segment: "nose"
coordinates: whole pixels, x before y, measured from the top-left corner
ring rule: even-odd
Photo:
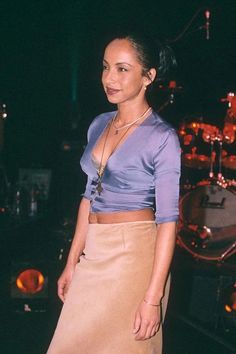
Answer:
[[[115,70],[110,68],[108,69],[103,71],[102,80],[104,84],[108,85],[112,83],[116,82],[117,78],[117,75]]]

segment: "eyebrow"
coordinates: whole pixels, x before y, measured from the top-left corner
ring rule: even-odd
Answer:
[[[124,65],[124,64],[129,66],[132,67],[134,66],[126,62],[117,62],[119,63],[114,64],[118,66],[119,65]],[[107,64],[109,64],[104,58],[103,61]]]

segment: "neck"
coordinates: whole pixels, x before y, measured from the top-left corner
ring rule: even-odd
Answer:
[[[121,125],[130,123],[131,122],[143,114],[149,107],[149,105],[146,100],[143,102],[139,104],[130,105],[118,105],[117,120]]]

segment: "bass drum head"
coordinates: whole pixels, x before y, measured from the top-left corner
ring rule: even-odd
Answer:
[[[184,195],[180,201],[180,220],[178,232],[178,243],[194,256],[198,258],[209,260],[222,260],[232,254],[236,249],[236,196],[235,191],[224,188],[218,185],[207,185],[198,187]]]

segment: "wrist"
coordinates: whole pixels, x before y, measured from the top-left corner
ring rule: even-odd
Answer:
[[[79,259],[83,252],[83,249],[77,247],[76,249],[74,248],[71,249],[67,258],[67,262],[68,266],[74,266],[78,263]]]
[[[158,303],[153,303],[149,301],[144,298],[143,301],[145,303],[151,306],[156,307],[161,307],[162,303],[161,305],[161,301]]]
[[[66,264],[66,266],[71,267],[75,267],[78,262],[79,258],[80,257],[68,257]]]
[[[161,304],[162,298],[163,298],[163,294],[154,294],[147,292],[146,293],[144,297],[144,299],[145,299],[147,303],[154,304]]]

